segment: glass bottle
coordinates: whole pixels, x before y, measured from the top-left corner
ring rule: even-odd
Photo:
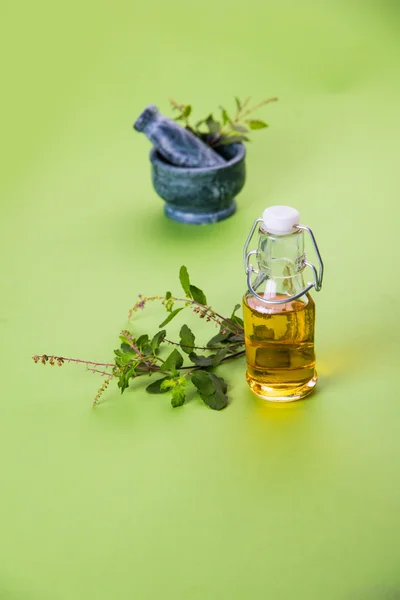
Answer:
[[[158,151],[167,161],[176,166],[196,168],[213,167],[223,166],[227,163],[220,155],[198,137],[174,121],[159,113],[157,107],[153,105],[148,105],[135,122],[133,126],[136,131],[143,132],[154,145]]]
[[[247,275],[248,290],[243,298],[244,325],[247,366],[246,379],[251,390],[265,400],[287,402],[301,399],[310,394],[317,382],[314,346],[315,304],[309,292],[313,287],[318,291],[322,288],[323,264],[312,230],[300,224],[300,215],[294,208],[283,206],[272,206],[265,210],[261,219],[256,219],[247,240],[244,251],[245,268]],[[309,233],[319,261],[319,270],[306,260],[304,245],[304,231]],[[247,251],[257,226],[259,235],[257,250]],[[304,272],[306,265],[312,269],[315,278],[312,282],[304,283]],[[252,256],[256,257],[258,268],[254,268],[251,263]]]

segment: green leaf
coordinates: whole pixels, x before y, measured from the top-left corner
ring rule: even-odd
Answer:
[[[153,352],[152,346],[151,346],[149,341],[149,337],[146,333],[138,338],[137,337],[136,344],[137,346],[141,352],[143,354],[146,356],[151,355]]]
[[[248,133],[249,129],[241,125],[237,124],[233,125],[232,124],[232,129],[237,132],[242,133]]]
[[[243,135],[239,135],[235,136],[224,136],[219,140],[218,145],[228,145],[234,143],[239,143],[245,141],[249,141],[251,140],[247,137]]]
[[[218,376],[213,373],[209,373],[210,376],[214,384],[216,391],[221,391],[225,394],[227,392],[228,386],[227,384],[223,378]]]
[[[185,385],[176,385],[172,390],[172,396],[171,405],[174,407],[178,407],[184,404],[186,396]]]
[[[163,327],[169,323],[184,307],[182,307],[172,311],[167,317],[159,326],[160,328]]]
[[[174,349],[163,364],[160,367],[162,371],[171,371],[182,368],[183,363],[183,358],[179,351],[176,349]]]
[[[206,371],[198,370],[193,372],[191,376],[191,380],[194,385],[201,394],[210,395],[215,392],[215,385],[210,377],[210,373]]]
[[[209,396],[199,393],[200,396],[204,402],[209,407],[214,410],[220,410],[226,407],[228,403],[228,400],[225,394],[214,394]]]
[[[244,336],[244,331],[241,335],[239,334],[232,333],[229,338],[229,343],[239,343],[243,345],[245,343]]]
[[[248,120],[246,121],[249,126],[251,130],[257,130],[267,128],[269,125],[265,122],[261,120],[257,120],[253,119],[252,120]]]
[[[118,382],[118,386],[121,390],[121,394],[123,394],[125,390],[129,387],[129,381],[125,376],[121,376]]]
[[[167,291],[166,293],[164,302],[167,312],[171,312],[173,308],[174,303],[171,292]]]
[[[187,297],[191,298],[190,285],[190,280],[188,272],[186,267],[185,266],[181,266],[180,270],[179,275],[180,282],[185,293]]]
[[[189,353],[189,358],[195,365],[200,367],[205,368],[213,366],[217,366],[225,357],[227,353],[228,349],[227,347],[223,347],[217,351],[217,353],[207,356],[203,355],[199,355],[194,352]]]
[[[183,325],[180,331],[180,347],[185,353],[190,354],[193,350],[195,343],[195,337],[193,333],[187,325]]]
[[[207,405],[214,410],[220,410],[226,406],[228,402],[226,394],[227,389],[227,385],[223,378],[217,376],[212,373],[204,371],[195,371],[192,375],[191,379],[198,391],[200,396]]]
[[[133,356],[132,355],[131,353],[125,353],[120,350],[115,350],[114,353],[116,356],[120,364],[125,365],[132,361]]]
[[[231,120],[226,109],[221,106],[220,108],[221,112],[222,119],[223,125],[225,125],[229,122],[231,122]]]
[[[161,384],[161,386],[160,386],[162,391],[166,391],[174,387],[176,384],[177,383],[175,379],[169,378],[165,378]]]
[[[200,395],[203,400],[211,409],[216,410],[220,410],[227,406],[228,402],[228,399],[226,395],[227,385],[223,378],[217,376],[212,373],[208,373],[214,387],[214,393],[210,395],[206,394],[200,392]]]
[[[183,110],[182,113],[182,117],[186,119],[187,118],[189,117],[192,111],[192,106],[190,105],[186,105]]]
[[[133,377],[135,377],[137,373],[136,370],[135,365],[132,365],[131,367],[119,374],[118,385],[121,391],[121,394],[123,394],[125,390],[129,387],[129,380]],[[120,367],[123,368],[125,367]]]
[[[208,367],[213,366],[213,359],[214,355],[207,356],[201,355],[199,355],[194,352],[190,352],[189,357],[189,358],[196,366],[203,367]]]
[[[136,376],[136,367],[137,366],[133,365],[127,370],[126,374],[126,378],[129,379]]]
[[[127,353],[133,355],[135,355],[136,354],[134,350],[130,345],[126,343],[122,343],[121,346],[121,350],[123,353]]]
[[[119,337],[119,338],[122,343],[130,348],[133,353],[134,351],[131,346],[131,341],[125,336],[121,334]]]
[[[150,343],[153,352],[156,352],[163,341],[165,337],[166,333],[166,330],[161,330],[154,335]]]
[[[137,347],[141,350],[143,349],[143,347],[149,343],[149,338],[148,334],[144,334],[140,336],[137,338],[136,343]]]
[[[193,285],[190,285],[190,292],[193,299],[197,302],[206,306],[207,304],[207,300],[205,295],[203,291],[197,287]]]
[[[238,97],[235,97],[235,101],[238,113],[239,112],[240,112],[242,107],[241,102]]]
[[[230,319],[233,323],[243,328],[244,327],[244,323],[242,319],[239,317],[235,315],[236,311],[240,309],[240,305],[238,303],[234,308]]]
[[[217,366],[225,357],[229,348],[225,347],[217,351],[215,355],[213,355],[212,360],[212,364],[213,366]]]
[[[162,385],[164,381],[171,379],[169,378],[171,377],[167,376],[166,377],[156,380],[146,387],[146,391],[149,393],[153,394],[164,393],[169,390],[163,388]]]
[[[206,124],[210,133],[213,134],[219,133],[219,132],[221,128],[221,124],[217,121],[214,118],[212,114],[210,114],[205,121]]]
[[[228,343],[229,339],[231,335],[231,331],[224,331],[223,333],[221,332],[211,338],[207,344],[207,347],[212,347],[224,342]]]

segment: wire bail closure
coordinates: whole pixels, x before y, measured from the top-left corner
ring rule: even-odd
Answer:
[[[243,255],[245,271],[247,275],[247,283],[249,291],[259,300],[263,303],[269,305],[280,305],[288,303],[301,297],[314,287],[317,292],[321,291],[324,271],[324,265],[322,259],[313,231],[308,226],[296,225],[292,228],[306,231],[310,236],[317,256],[319,267],[318,271],[315,265],[307,261],[304,264],[312,269],[314,277],[314,281],[310,282],[298,293],[281,300],[267,300],[255,292],[251,279],[253,274],[259,275],[260,271],[254,268],[250,263],[250,259],[253,255],[258,256],[258,250],[247,251],[258,224],[263,222],[263,219],[259,218],[254,221],[246,241]]]

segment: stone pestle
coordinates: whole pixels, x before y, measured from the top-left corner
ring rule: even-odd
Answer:
[[[154,145],[159,153],[170,163],[176,166],[196,168],[208,167],[217,167],[226,164],[226,161],[208,145],[195,135],[174,121],[160,114],[156,106],[148,105],[137,119],[133,126],[136,131],[143,132]]]

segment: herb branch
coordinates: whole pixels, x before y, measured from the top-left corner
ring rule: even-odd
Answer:
[[[174,120],[182,122],[185,127],[212,147],[239,142],[250,142],[248,135],[251,130],[260,130],[268,127],[268,123],[260,119],[250,118],[250,116],[264,106],[279,99],[275,97],[266,99],[254,105],[250,105],[251,97],[247,97],[243,102],[235,96],[235,111],[232,117],[223,106],[219,106],[220,118],[215,118],[212,112],[207,117],[197,121],[193,124],[190,120],[192,113],[192,106],[188,104],[180,104],[171,98],[170,103],[173,111],[178,112]]]
[[[119,337],[121,346],[114,351],[114,362],[97,362],[46,354],[33,356],[34,363],[38,363],[62,366],[66,363],[84,364],[88,370],[105,378],[97,392],[92,404],[96,406],[111,382],[115,380],[122,394],[129,386],[131,381],[144,376],[159,376],[145,388],[148,393],[157,394],[170,393],[173,408],[185,404],[189,382],[193,385],[199,396],[211,409],[220,410],[228,404],[227,390],[228,386],[224,379],[214,373],[214,369],[226,361],[238,358],[244,355],[244,332],[242,319],[235,314],[241,305],[236,305],[230,317],[225,317],[215,311],[208,304],[203,290],[191,284],[187,268],[182,265],[179,275],[180,282],[185,295],[185,298],[175,297],[169,291],[163,296],[144,297],[140,294],[138,300],[128,313],[129,323],[137,312],[144,309],[149,303],[157,301],[165,308],[167,314],[154,335],[143,334],[137,337],[128,329],[122,330]],[[179,342],[168,339],[165,327],[184,309],[189,309],[201,319],[213,324],[219,331],[210,338],[205,346],[196,344],[195,333],[185,324],[181,326]],[[167,356],[164,351],[165,346],[176,346]]]

